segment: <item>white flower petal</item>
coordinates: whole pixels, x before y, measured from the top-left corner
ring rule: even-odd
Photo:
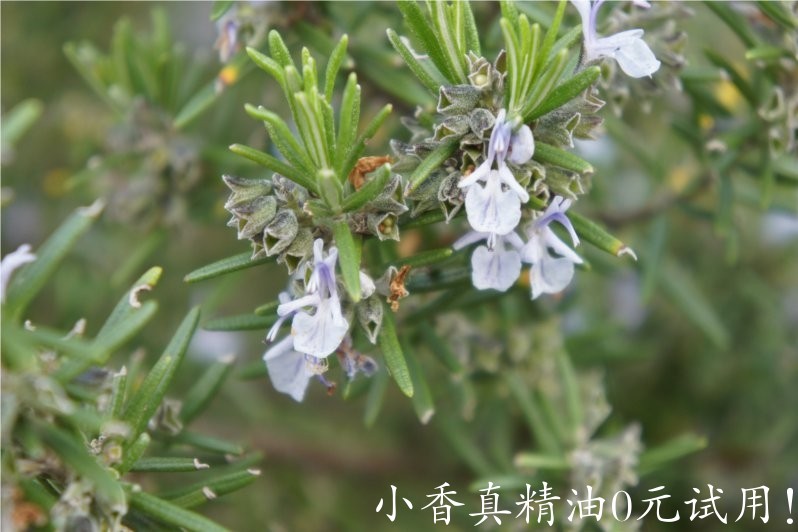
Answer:
[[[529,161],[533,155],[535,147],[533,134],[527,125],[523,125],[513,136],[511,142],[511,149],[507,159],[514,164],[519,165],[523,164]]]
[[[495,289],[503,292],[509,289],[519,277],[521,269],[521,261],[519,253],[515,250],[505,251],[498,247],[491,252],[486,246],[479,246],[471,256],[472,272],[472,280],[474,287],[481,290],[488,289]]]
[[[489,237],[489,233],[483,233],[475,231],[470,231],[464,235],[457,240],[452,244],[452,248],[456,251],[464,248],[470,245],[480,241],[485,240]]]
[[[590,0],[570,0],[579,13],[581,18],[583,27],[583,31],[587,31],[589,25],[591,6]]]
[[[545,254],[545,245],[541,240],[540,233],[536,231],[531,233],[528,241],[521,250],[521,258],[523,262],[530,264],[534,264],[538,262],[543,254]]]
[[[583,259],[577,254],[554,233],[549,227],[546,227],[542,230],[543,234],[543,239],[546,245],[559,255],[569,260],[574,263],[579,264],[583,263]]]
[[[492,163],[492,160],[486,160],[470,174],[462,179],[458,183],[458,188],[465,188],[474,185],[478,181],[485,181],[488,177],[490,173],[490,167]]]
[[[536,299],[540,295],[544,293],[554,294],[563,291],[568,285],[573,278],[574,270],[573,262],[565,258],[554,258],[545,254],[544,257],[533,266],[530,272],[530,280],[532,295],[532,299]]]
[[[502,192],[500,184],[490,181],[485,187],[475,186],[469,188],[465,202],[468,221],[472,228],[477,231],[502,235],[510,232],[519,224],[521,216],[521,206],[520,201],[516,193],[510,190]]]
[[[288,394],[295,400],[299,402],[303,400],[309,382],[313,375],[305,359],[305,355],[292,350],[290,350],[266,361],[269,376],[275,389],[282,393]]]
[[[657,59],[647,44],[641,39],[637,39],[630,44],[619,49],[614,56],[623,71],[631,77],[637,78],[651,75],[658,70],[661,64]]]
[[[262,360],[267,361],[276,358],[284,354],[289,351],[293,351],[293,338],[289,335],[284,338],[280,341],[270,347],[265,353]]]
[[[349,328],[348,322],[340,314],[340,309],[336,309],[333,300],[327,299],[321,302],[312,316],[303,311],[298,313],[293,317],[292,328],[294,336],[294,350],[320,358],[327,357],[337,349]]]
[[[624,31],[605,37],[597,39],[593,47],[594,52],[602,56],[613,57],[614,53],[622,48],[633,45],[635,41],[641,40],[645,32],[641,29],[633,29]]]
[[[512,172],[506,164],[502,163],[499,167],[498,172],[501,182],[513,191],[518,197],[523,204],[529,201],[529,194],[517,181]]]

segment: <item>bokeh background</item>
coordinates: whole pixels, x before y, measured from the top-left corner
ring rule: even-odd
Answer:
[[[722,506],[733,522],[740,510],[740,487],[770,486],[771,530],[788,529],[786,487],[798,487],[798,198],[794,184],[777,183],[769,207],[761,207],[758,179],[729,168],[735,196],[722,224],[718,217],[718,185],[714,178],[688,195],[686,185],[702,168],[689,144],[673,135],[674,124],[692,111],[687,94],[665,91],[651,98],[651,109],[628,101],[621,120],[606,107],[608,136],[578,147],[597,169],[592,190],[575,209],[600,219],[640,253],[640,265],[584,250],[594,268],[580,273],[564,299],[547,301],[529,312],[526,335],[551,326],[563,331],[566,347],[579,370],[598,370],[604,377],[613,413],[601,431],[639,422],[645,446],[651,448],[685,434],[706,440],[705,448],[642,476],[631,493],[638,502],[652,486],[664,485],[683,514],[696,486],[705,497],[708,483],[725,490]],[[190,191],[168,190],[131,215],[123,208],[138,189],[126,189],[125,181],[155,170],[128,161],[109,170],[102,163],[122,151],[135,116],[146,116],[147,108],[120,115],[90,89],[64,54],[64,43],[88,41],[108,51],[115,26],[126,17],[136,35],[151,32],[151,10],[162,8],[187,60],[184,82],[199,88],[214,79],[223,66],[214,47],[218,34],[207,3],[69,2],[2,2],[2,112],[32,97],[42,103],[42,114],[18,142],[3,153],[2,255],[25,242],[38,245],[73,209],[117,188],[124,192],[66,262],[30,312],[37,322],[67,329],[82,316],[95,331],[126,285],[151,264],[164,266],[165,274],[157,290],[160,316],[136,342],[154,360],[189,306],[202,303],[204,318],[244,313],[272,299],[284,284],[284,269],[273,264],[195,286],[182,283],[183,275],[205,264],[247,250],[225,224],[223,172],[255,177],[259,171],[225,150],[235,142],[266,146],[266,132],[242,110],[246,101],[282,109],[276,84],[261,72],[251,72],[223,92],[206,112],[181,132],[193,171]],[[266,376],[230,378],[197,427],[263,452],[262,476],[248,489],[209,503],[202,511],[236,530],[431,530],[432,515],[421,508],[437,485],[449,481],[468,511],[458,510],[450,528],[467,530],[476,522],[466,514],[479,511],[478,479],[498,481],[513,471],[512,456],[534,445],[513,397],[474,377],[479,400],[467,417],[448,394],[448,377],[421,340],[411,347],[428,370],[436,411],[429,424],[421,425],[410,402],[391,384],[378,416],[367,426],[364,422],[365,397],[328,396],[317,386],[301,405],[274,391]],[[350,33],[351,54],[362,85],[367,117],[387,101],[397,102],[391,123],[369,148],[384,153],[389,138],[406,136],[396,118],[421,102],[415,87],[395,85],[397,66],[384,35],[385,27],[401,28],[399,11],[390,3],[295,3],[273,6],[265,26],[280,28],[292,49],[307,43],[318,56],[328,51],[318,36]],[[200,331],[194,339],[188,361],[172,395],[188,387],[204,363],[233,352],[242,371],[260,360],[264,330],[239,333]],[[691,1],[692,16],[678,22],[689,38],[684,52],[691,68],[705,65],[704,48],[719,50],[734,64],[746,69],[743,47],[710,10]],[[746,113],[744,102],[727,81],[710,84],[706,92],[725,110],[726,122]],[[411,512],[400,503],[395,524],[374,510],[380,497],[389,497],[391,483],[415,504]],[[498,43],[497,5],[475,4],[487,43]],[[684,518],[671,526],[646,520],[643,530],[721,529],[717,520],[691,523]],[[131,159],[167,157],[177,144],[162,145],[156,135],[150,146]],[[762,529],[745,519],[723,530]],[[177,473],[158,482],[175,486],[185,481]],[[183,195],[179,209],[165,203],[173,194]],[[518,495],[507,491],[501,500],[508,508]],[[135,127],[134,136],[152,134]]]

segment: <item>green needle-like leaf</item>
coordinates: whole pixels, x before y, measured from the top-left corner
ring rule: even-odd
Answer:
[[[362,240],[360,236],[354,237],[345,219],[334,221],[332,228],[335,241],[338,251],[338,261],[345,287],[349,296],[353,302],[359,302],[361,297],[360,274],[361,252]]]
[[[20,320],[27,307],[54,273],[65,256],[73,247],[77,241],[91,226],[100,215],[103,209],[103,203],[97,202],[90,206],[77,209],[38,249],[34,250],[36,260],[22,267],[11,280],[7,289],[4,312],[15,320]]]
[[[524,114],[524,121],[528,123],[570,102],[597,80],[601,71],[599,67],[595,66],[586,69],[565,81],[553,89],[549,93],[536,108]]]
[[[422,424],[427,424],[433,416],[435,412],[435,408],[433,398],[422,368],[415,354],[404,346],[403,352],[411,379],[413,390],[412,400],[415,412]]]
[[[730,337],[726,327],[711,304],[704,295],[701,289],[688,273],[674,262],[670,261],[665,264],[663,273],[660,282],[664,292],[678,308],[685,320],[697,328],[716,346],[722,350],[729,346]]]
[[[250,147],[238,144],[233,144],[228,148],[233,152],[261,165],[268,169],[277,173],[314,192],[318,193],[316,184],[306,175],[299,170],[266,153]]]
[[[378,344],[384,357],[388,369],[402,392],[409,397],[413,397],[414,393],[414,387],[403,351],[398,339],[393,315],[391,309],[385,309],[383,316],[382,326],[378,338]]]
[[[339,70],[345,58],[348,44],[348,37],[345,33],[333,50],[328,61],[327,68],[325,74],[325,90],[324,92],[326,101],[331,103],[333,95],[335,82]]]
[[[387,29],[387,35],[390,42],[416,77],[433,95],[437,94],[441,86],[447,83],[436,78],[414,55],[408,46],[402,41],[400,36],[392,29]]]
[[[36,122],[43,112],[43,105],[39,100],[31,99],[27,99],[18,104],[3,116],[3,126],[0,135],[1,142],[3,147],[9,147],[15,145],[25,132]]]
[[[580,238],[592,244],[598,248],[611,254],[617,257],[624,255],[629,255],[636,260],[635,252],[616,237],[612,235],[595,223],[577,213],[571,212],[568,216]]]
[[[199,309],[195,307],[186,316],[160,358],[129,403],[122,420],[131,427],[131,437],[136,438],[141,434],[161,403],[164,396],[186,351],[190,340],[199,320]]]
[[[343,212],[348,212],[356,210],[375,198],[385,187],[391,176],[391,166],[387,162],[374,172],[374,175],[358,190],[346,197],[342,203],[341,208]]]
[[[193,283],[210,279],[231,273],[237,271],[267,263],[273,261],[275,257],[266,257],[258,259],[251,259],[251,253],[247,252],[226,258],[197,269],[188,274],[184,277],[184,281],[188,283]]]
[[[408,266],[415,267],[428,266],[433,264],[437,264],[444,261],[453,255],[454,251],[450,246],[446,248],[437,249],[417,253],[414,255],[391,262],[392,265],[398,267],[407,265]]]
[[[199,379],[189,390],[186,394],[183,400],[180,412],[180,417],[184,424],[190,423],[197,415],[203,411],[216,394],[232,368],[235,358],[231,356],[224,359],[220,360],[210,365]]]
[[[704,437],[688,433],[679,436],[663,444],[643,452],[640,457],[638,471],[641,476],[657,470],[669,463],[685,456],[704,449],[707,447],[707,439]]]
[[[151,517],[165,524],[195,532],[227,532],[227,529],[208,519],[198,514],[155,496],[141,491],[133,491],[130,500],[132,507]]]
[[[171,503],[184,508],[191,508],[203,504],[209,500],[238,490],[250,484],[260,476],[260,471],[256,469],[246,469],[246,470],[227,473],[186,487],[177,492],[166,497]]]
[[[260,316],[253,314],[241,314],[210,319],[202,325],[202,329],[210,331],[231,331],[254,330],[264,330],[271,326],[277,318],[273,315],[269,316]]]
[[[443,143],[427,156],[412,173],[408,181],[407,192],[409,193],[415,190],[437,169],[452,155],[459,144],[459,140],[454,140]]]
[[[535,148],[534,159],[542,163],[557,166],[582,174],[592,174],[594,171],[593,167],[586,161],[580,157],[572,153],[542,142],[537,142]]]
[[[120,475],[125,475],[144,454],[148,448],[151,442],[151,436],[146,432],[142,432],[127,448],[124,453],[123,461],[115,467]]]
[[[181,457],[148,457],[137,460],[131,469],[132,472],[195,472],[201,469],[208,468],[207,464],[203,464],[197,458]]]

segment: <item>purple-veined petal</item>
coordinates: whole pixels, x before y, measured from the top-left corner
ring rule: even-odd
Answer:
[[[294,350],[320,358],[327,357],[337,349],[349,329],[349,324],[340,312],[340,304],[330,299],[326,299],[321,301],[316,310],[315,314],[311,315],[305,312],[299,312],[293,317],[292,330],[294,337]]]
[[[485,246],[479,246],[471,256],[472,274],[472,282],[475,288],[482,290],[487,289],[494,289],[502,292],[509,289],[519,277],[521,269],[521,261],[519,253],[514,250],[505,251],[499,245],[492,251]]]
[[[532,299],[535,299],[544,293],[548,293],[552,294],[561,292],[565,289],[573,278],[574,270],[573,262],[565,258],[555,258],[545,254],[543,258],[533,265],[530,271],[530,282]]]
[[[469,189],[466,197],[465,204],[469,223],[473,229],[480,232],[493,233],[501,235],[511,231],[520,223],[521,213],[520,201],[516,193],[510,190],[503,192],[495,176],[492,176],[486,186],[474,186]]]

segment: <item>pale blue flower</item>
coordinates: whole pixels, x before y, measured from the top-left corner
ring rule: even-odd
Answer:
[[[269,376],[275,389],[282,393],[286,393],[298,402],[302,401],[311,378],[316,377],[329,389],[332,385],[322,376],[327,369],[326,359],[314,357],[297,351],[293,347],[293,338],[288,336],[275,344],[264,354],[263,358],[267,366]]]
[[[325,258],[323,251],[323,240],[317,239],[314,243],[314,255],[313,270],[307,283],[304,296],[289,302],[284,302],[278,306],[277,312],[280,317],[287,317],[293,314],[292,324],[293,346],[296,351],[320,358],[327,357],[337,349],[347,332],[349,324],[342,313],[335,277],[335,269],[337,261],[337,248],[331,247]],[[315,310],[312,314],[304,309],[309,308]]]
[[[521,256],[520,251],[524,245],[522,239],[513,231],[503,235],[472,231],[463,236],[453,244],[453,248],[457,250],[477,242],[483,241],[487,243],[476,248],[471,256],[472,280],[474,287],[481,290],[492,289],[504,292],[510,288],[517,280],[521,271]]]
[[[527,229],[527,235],[529,239],[521,251],[521,260],[532,265],[530,272],[531,295],[533,300],[545,293],[559,293],[567,287],[574,275],[574,264],[580,264],[584,261],[548,227],[553,222],[559,222],[568,232],[575,247],[579,244],[579,239],[570,221],[565,214],[572,201],[557,196],[540,216],[533,221]],[[552,250],[556,255],[550,254]]]
[[[263,357],[268,369],[268,373],[273,385],[279,392],[288,394],[295,400],[299,402],[303,400],[306,389],[310,380],[314,374],[306,358],[307,355],[298,352],[293,349],[293,340],[291,336],[287,336],[268,349]]]
[[[468,221],[474,230],[487,233],[506,234],[513,230],[519,223],[521,214],[521,204],[529,201],[529,194],[517,181],[507,165],[507,161],[517,165],[525,164],[534,155],[534,139],[530,128],[524,125],[514,132],[512,123],[506,119],[506,111],[502,108],[497,116],[489,142],[487,156],[484,162],[469,175],[460,181],[458,187],[467,189],[465,203]]]
[[[6,255],[0,262],[0,302],[4,302],[6,290],[14,271],[26,264],[34,261],[37,257],[31,251],[32,247],[28,244],[23,244],[14,251]]]
[[[661,64],[642,38],[644,31],[640,29],[627,30],[607,37],[599,38],[596,31],[597,13],[604,0],[570,0],[578,11],[582,20],[584,42],[585,64],[606,56],[616,60],[624,73],[634,78],[649,76],[658,70]]]

